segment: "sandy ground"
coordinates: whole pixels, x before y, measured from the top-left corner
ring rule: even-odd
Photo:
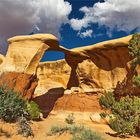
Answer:
[[[5,135],[0,136],[0,140],[34,140],[70,140],[72,136],[70,134],[66,133],[65,133],[61,135],[51,136],[47,136],[47,132],[49,131],[50,127],[56,125],[54,126],[66,125],[65,120],[64,122],[63,116],[61,120],[61,118],[57,118],[53,116],[49,116],[49,117],[41,121],[36,121],[32,122],[31,126],[35,135],[32,139],[31,137],[26,138],[22,136],[16,134],[17,132],[16,133],[17,124],[11,124],[5,123],[1,121],[0,122],[0,128],[1,128],[5,131],[7,131],[10,135],[9,137],[3,136]],[[75,122],[77,123],[75,124],[81,124],[86,126],[97,132],[99,132],[102,136],[103,137],[107,140],[123,140],[122,138],[118,138],[111,136],[108,134],[106,133],[110,133],[113,134],[114,132],[110,129],[108,125],[102,124],[93,123],[92,121],[84,120],[85,121],[79,120]],[[140,138],[135,137],[131,137],[129,138],[125,138],[125,140],[139,140]]]

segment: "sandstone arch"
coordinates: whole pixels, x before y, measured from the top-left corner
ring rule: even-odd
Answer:
[[[77,48],[71,50],[65,53],[65,60],[63,60],[55,62],[48,62],[40,63],[38,67],[38,71],[40,69],[43,78],[43,69],[42,71],[41,68],[42,67],[47,70],[50,69],[56,73],[56,75],[62,75],[66,82],[63,86],[69,88],[76,86],[77,86],[81,87],[84,91],[85,92],[102,92],[102,93],[107,90],[111,89],[115,87],[118,81],[122,81],[126,76],[129,71],[129,64],[132,58],[130,57],[128,49],[128,43],[132,36],[131,35],[126,37],[122,38],[103,42],[93,45]],[[57,62],[60,68],[60,72],[55,71],[55,65]],[[71,67],[67,67],[68,64]],[[47,75],[48,74],[44,74],[44,76]],[[67,75],[68,76],[63,76],[63,75]],[[67,73],[64,72],[67,71]]]
[[[5,58],[3,63],[2,70],[3,72],[8,71],[21,72],[29,74],[36,74],[39,79],[39,83],[37,87],[38,91],[41,94],[45,92],[43,91],[46,87],[42,81],[46,77],[50,75],[54,75],[52,79],[61,83],[64,88],[70,88],[76,86],[80,87],[86,92],[95,92],[107,90],[115,87],[118,81],[122,81],[128,73],[129,69],[129,64],[132,58],[130,56],[128,50],[128,45],[129,41],[133,36],[128,36],[123,38],[107,41],[100,43],[88,46],[73,49],[69,50],[59,45],[58,39],[54,36],[50,34],[34,34],[36,35],[24,36],[18,36],[8,39],[9,45],[8,51]],[[64,60],[53,62],[46,62],[40,63],[40,59],[41,59],[45,51],[51,50],[64,52],[65,56]],[[56,71],[56,65],[60,67]],[[40,87],[41,84],[41,89]]]

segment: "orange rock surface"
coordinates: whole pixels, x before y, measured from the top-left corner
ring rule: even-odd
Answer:
[[[30,100],[32,97],[34,93],[34,91],[37,85],[37,81],[38,81],[36,76],[29,74],[22,73],[12,72],[6,72],[0,75],[0,87],[3,87],[7,89],[5,90],[12,90],[20,94],[26,99]]]

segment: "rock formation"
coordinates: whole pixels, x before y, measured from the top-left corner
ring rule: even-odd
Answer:
[[[0,56],[1,62],[1,73],[6,72],[10,72],[23,73],[33,75],[37,75],[38,80],[38,84],[35,90],[35,95],[37,94],[41,95],[45,93],[49,90],[55,88],[61,88],[70,89],[73,87],[80,87],[84,93],[100,93],[98,92],[104,93],[104,91],[109,90],[115,87],[118,81],[122,81],[125,77],[129,71],[129,64],[132,58],[130,56],[128,50],[128,43],[132,36],[128,36],[123,38],[107,41],[93,45],[77,48],[69,50],[59,45],[58,39],[54,36],[49,34],[35,34],[37,35],[23,36],[19,36],[8,39],[9,45],[8,51],[5,58]],[[40,62],[41,59],[44,53],[50,50],[59,51],[64,52],[66,59],[52,62]]]
[[[38,83],[37,77],[34,75],[23,73],[9,72],[5,72],[1,74],[0,77],[0,87],[2,87],[6,90],[12,90],[19,94],[26,99],[30,100],[34,94],[34,91]]]
[[[20,72],[24,72],[30,74],[34,74],[36,73],[36,69],[42,57],[46,50],[53,50],[65,52],[69,50],[63,48],[60,46],[56,37],[50,34],[36,34],[38,35],[24,36],[18,36],[11,38],[8,40],[9,46],[5,59],[2,71],[9,71]]]
[[[118,81],[122,81],[125,77],[127,74],[129,70],[129,63],[131,60],[131,58],[128,51],[128,43],[132,36],[127,36],[129,37],[119,38],[121,39],[112,40],[104,42],[89,46],[73,49],[73,51],[80,53],[82,53],[90,58],[84,60],[80,63],[78,63],[77,68],[77,72],[79,79],[79,84],[82,89],[84,89],[85,92],[96,92],[100,91],[103,92],[104,90],[108,90],[114,88],[115,88],[116,85]]]
[[[82,88],[83,92],[92,93],[100,92],[103,93],[107,90],[109,90],[115,87],[118,81],[122,81],[125,77],[129,71],[131,58],[128,51],[128,43],[132,36],[128,36],[123,38],[108,41],[89,46],[83,47],[78,48],[70,50],[70,52],[65,54],[65,60],[61,60],[53,62],[43,62],[39,63],[37,70],[37,76],[39,79],[39,84],[35,92],[38,93],[42,90],[43,94],[47,88],[51,89],[50,88],[47,83],[47,81],[45,85],[45,79],[50,82],[57,82],[56,85],[62,86],[62,87],[71,89],[71,87],[78,87]]]

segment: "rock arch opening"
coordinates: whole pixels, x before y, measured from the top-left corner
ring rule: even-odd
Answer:
[[[50,50],[52,51],[46,51],[40,61],[42,62],[47,61],[54,61],[64,59],[65,56],[63,52],[56,51]]]

